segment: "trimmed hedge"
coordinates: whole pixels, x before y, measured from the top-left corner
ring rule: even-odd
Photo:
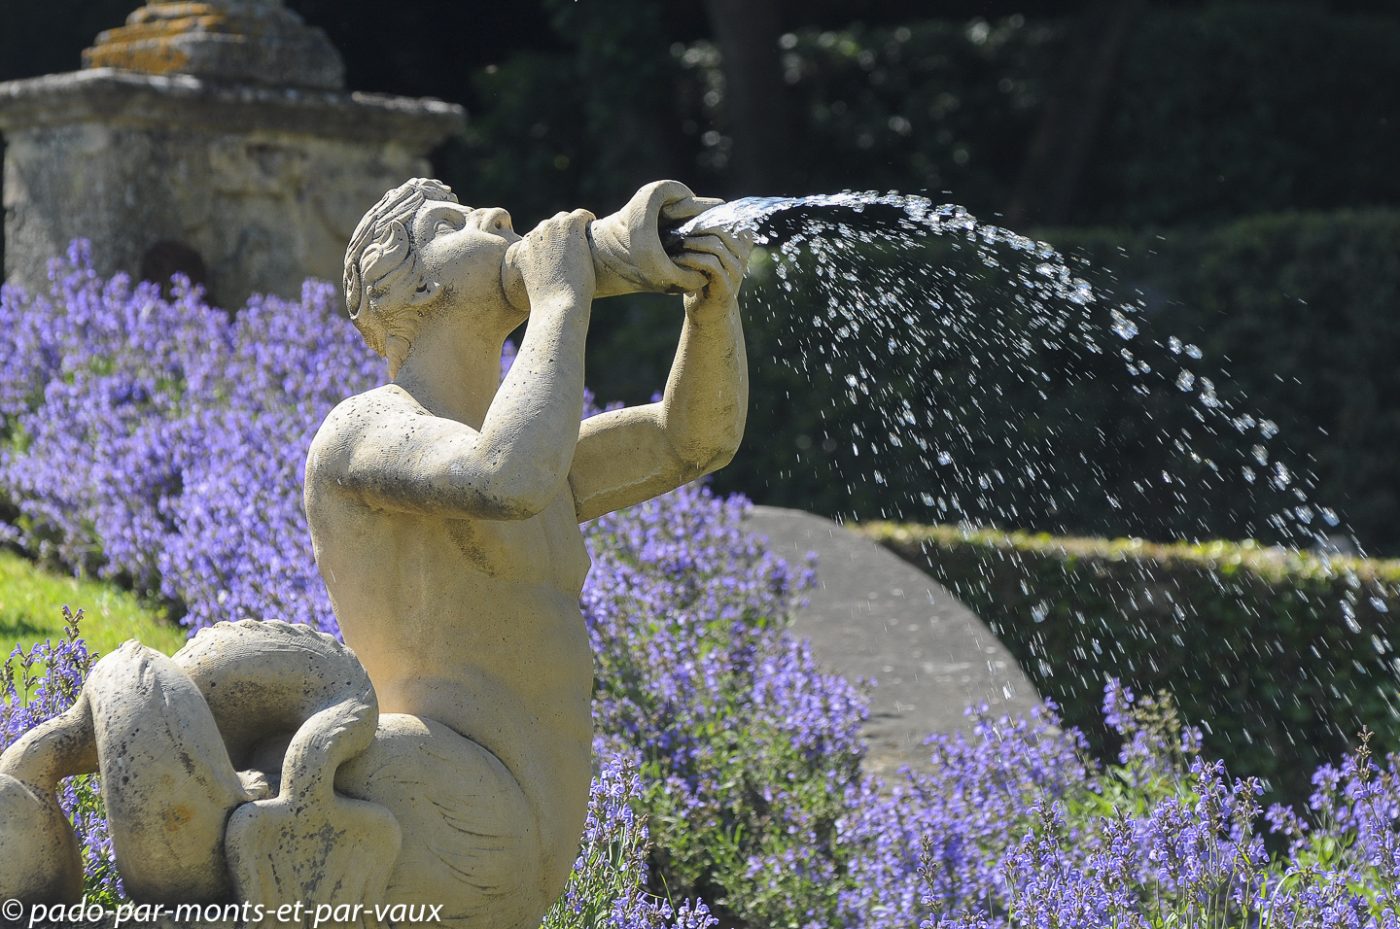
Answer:
[[[1111,748],[1099,707],[1105,679],[1115,676],[1139,692],[1169,690],[1187,720],[1203,727],[1207,754],[1224,759],[1232,770],[1268,777],[1274,791],[1291,798],[1306,797],[1312,770],[1344,753],[1363,725],[1375,731],[1378,749],[1400,749],[1400,656],[1391,637],[1395,615],[1400,615],[1400,561],[1324,558],[1244,543],[1154,545],[1137,540],[1101,540],[872,522],[859,528],[865,535],[932,574],[992,627],[1041,691],[1061,704],[1066,724],[1083,728],[1099,751]]]

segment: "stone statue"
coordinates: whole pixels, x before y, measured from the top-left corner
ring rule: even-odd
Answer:
[[[746,358],[736,300],[750,243],[721,230],[690,235],[668,256],[658,233],[713,206],[674,181],[647,185],[619,213],[598,222],[587,212],[560,213],[520,237],[505,210],[464,207],[440,182],[415,179],[386,194],[362,220],[346,252],[346,306],[368,343],[388,359],[390,383],[340,403],[317,432],[306,465],[306,505],[317,561],[348,645],[297,625],[247,621],[205,629],[171,659],[131,642],[99,661],[73,709],[25,735],[0,757],[0,895],[33,902],[78,899],[82,876],[75,841],[53,798],[59,778],[100,769],[119,871],[134,900],[252,902],[270,926],[278,905],[363,904],[351,924],[375,925],[374,905],[437,906],[442,926],[533,929],[562,889],[578,849],[591,778],[591,655],[577,600],[590,563],[578,524],[677,487],[728,462],[740,442],[747,404]],[[684,328],[662,401],[582,419],[585,338],[594,297],[640,290],[684,293]],[[499,374],[503,342],[528,319],[516,360],[503,382]]]

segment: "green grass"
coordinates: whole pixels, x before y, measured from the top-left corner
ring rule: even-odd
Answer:
[[[99,581],[77,578],[40,568],[20,555],[10,551],[0,550],[0,658],[10,655],[16,645],[26,648],[45,639],[58,640],[64,636],[63,606],[85,611],[80,632],[91,650],[106,655],[127,639],[134,638],[169,655],[185,642],[185,631],[170,621],[162,610],[144,604],[132,594]]]

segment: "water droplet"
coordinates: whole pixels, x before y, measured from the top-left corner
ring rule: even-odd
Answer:
[[[1341,610],[1344,622],[1348,630],[1355,634],[1359,634],[1362,630],[1356,618],[1353,606],[1348,602],[1344,600],[1341,604]]]
[[[1136,323],[1115,309],[1110,311],[1112,321],[1111,328],[1119,337],[1125,340],[1133,339],[1138,333],[1138,327]]]

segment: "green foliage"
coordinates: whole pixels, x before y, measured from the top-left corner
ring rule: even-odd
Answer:
[[[835,925],[839,893],[851,890],[850,862],[861,850],[838,836],[841,819],[851,813],[837,786],[856,781],[860,758],[851,753],[811,759],[793,748],[789,737],[765,721],[755,724],[738,681],[726,680],[716,695],[720,709],[704,733],[704,758],[694,776],[715,781],[725,806],[696,809],[667,781],[668,762],[653,760],[642,766],[643,781],[650,785],[645,804],[656,843],[654,854],[658,873],[667,876],[668,886],[705,899],[719,912],[731,914],[748,925],[781,926]],[[751,866],[755,859],[792,863],[779,872]],[[779,789],[785,794],[782,804],[772,802]],[[803,910],[793,911],[791,901],[802,901]]]
[[[1114,676],[1139,692],[1168,691],[1188,721],[1204,727],[1206,754],[1223,759],[1232,770],[1256,773],[1287,797],[1305,796],[1310,774],[1318,765],[1340,755],[1365,725],[1384,749],[1400,748],[1400,696],[1394,684],[1400,657],[1391,636],[1392,615],[1400,612],[1400,562],[1321,557],[1253,545],[1225,543],[1155,545],[1132,539],[1107,541],[873,522],[861,531],[929,572],[963,599],[1002,639],[1042,693],[1060,702],[1066,724],[1081,728],[1100,751],[1107,747],[1107,731],[1098,718],[1103,681]]]
[[[1066,220],[1078,224],[1203,224],[1278,210],[1400,205],[1400,177],[1389,167],[1400,160],[1400,121],[1393,118],[1389,89],[1400,83],[1400,21],[1393,15],[1344,14],[1313,4],[1255,1],[1172,7],[1155,4],[1132,25],[1084,168],[1084,182]],[[798,27],[783,39],[781,57],[800,157],[774,168],[783,191],[735,191],[756,194],[865,187],[945,191],[977,212],[1006,206],[1050,93],[1075,52],[1076,18],[1012,16],[963,20],[911,20],[899,26]],[[700,178],[722,185],[732,127],[727,120],[721,63],[712,45],[700,40],[679,53],[686,75],[678,95]]]
[[[618,207],[641,185],[659,177],[688,174],[674,115],[680,70],[668,47],[664,7],[617,0],[597,0],[583,7],[569,0],[543,0],[558,48],[520,52],[473,74],[471,96],[483,102],[469,124],[465,144],[448,149],[438,161],[443,172],[469,203],[487,200],[510,207],[521,230],[558,209],[586,205],[601,215]]]
[[[792,108],[796,145],[805,157],[784,160],[779,152],[771,175],[782,179],[792,193],[860,187],[911,190],[952,189],[969,202],[995,202],[1019,169],[1026,138],[1031,134],[1063,30],[1056,25],[1016,15],[991,21],[979,18],[964,22],[925,20],[892,27],[855,22],[842,29],[801,28],[781,37],[781,64],[789,89],[785,100],[773,103]],[[691,118],[701,167],[724,170],[733,132],[743,130],[728,123],[721,58],[713,45],[700,41],[681,51],[680,60],[693,88],[684,88],[683,98],[698,108]]]
[[[98,656],[82,637],[83,611],[73,612],[66,606],[56,613],[61,618],[59,635],[27,646],[16,645],[0,665],[0,749],[9,748],[22,733],[72,707]],[[99,781],[95,775],[83,775],[67,779],[60,787],[58,800],[74,827],[84,859],[84,891],[88,902],[112,907],[121,901],[117,892],[119,880],[112,857]]]
[[[94,904],[113,910],[127,901],[117,890],[120,878],[113,858],[93,855],[85,848],[86,858],[84,872],[84,897],[88,903]],[[96,775],[79,775],[68,780],[75,802],[69,814],[71,819],[80,824],[106,822],[105,806],[100,791],[100,781]]]
[[[1077,223],[1167,224],[1217,222],[1255,213],[1400,203],[1400,176],[1391,168],[1400,158],[1400,120],[1395,119],[1392,90],[1400,81],[1400,21],[1392,16],[1342,15],[1316,5],[1258,1],[1211,4],[1199,9],[1150,9],[1128,38],[1096,148],[1087,168],[1081,203],[1070,220]]]
[[[14,552],[0,549],[0,649],[7,655],[17,647],[26,649],[35,642],[64,635],[64,624],[56,606],[67,604],[83,608],[86,618],[82,626],[82,637],[95,652],[108,654],[126,640],[133,638],[167,653],[172,653],[183,645],[188,633],[169,621],[161,610],[143,603],[134,595],[111,584],[67,575],[41,568]]]
[[[591,791],[585,836],[579,856],[570,874],[565,892],[557,899],[543,919],[541,929],[605,929],[619,924],[615,911],[621,901],[636,901],[647,896],[644,884],[647,873],[644,863],[651,849],[645,817],[637,814],[639,785],[634,764],[627,758],[605,760],[606,769]]]
[[[1340,509],[1362,544],[1381,554],[1400,553],[1400,487],[1395,478],[1396,449],[1400,447],[1400,367],[1395,364],[1400,349],[1400,211],[1372,210],[1260,216],[1210,230],[1135,234],[1098,230],[1046,234],[1058,246],[1087,260],[1081,271],[1103,290],[1147,295],[1149,331],[1159,339],[1171,333],[1201,345],[1208,362],[1226,359],[1229,380],[1217,379],[1224,399],[1246,398],[1241,405],[1276,420],[1296,463],[1306,462],[1317,477],[1318,502]],[[1221,525],[1217,534],[1241,537],[1229,526]],[[1097,534],[1113,534],[1122,530],[1094,527]]]

